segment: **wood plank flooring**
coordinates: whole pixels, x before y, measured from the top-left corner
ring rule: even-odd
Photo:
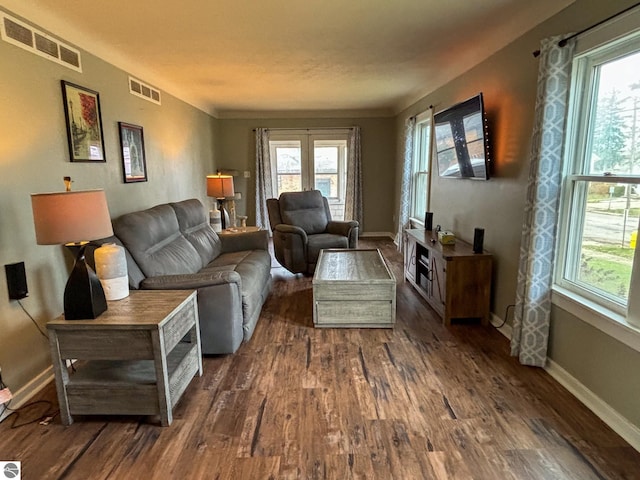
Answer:
[[[274,267],[274,289],[265,306],[252,340],[233,355],[204,358],[204,375],[193,380],[175,410],[173,424],[163,429],[154,417],[84,417],[64,428],[57,417],[48,425],[33,424],[10,430],[11,416],[0,425],[0,460],[21,460],[24,479],[340,479],[532,479],[640,479],[640,455],[542,370],[519,365],[509,354],[508,341],[495,329],[472,324],[445,326],[402,278],[401,258],[389,240],[360,241],[363,248],[380,248],[398,280],[396,329],[313,329],[311,277],[295,276]],[[24,412],[17,423],[39,416],[38,406]],[[37,397],[57,402],[53,385]]]

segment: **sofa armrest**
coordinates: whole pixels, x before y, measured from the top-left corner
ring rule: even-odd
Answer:
[[[231,235],[220,235],[221,244],[223,253],[252,250],[268,250],[268,233],[266,229],[253,232],[242,232]]]
[[[145,278],[140,285],[141,289],[160,290],[169,290],[198,289],[209,286],[218,285],[230,284],[234,283],[241,287],[241,277],[236,271],[221,271],[219,272],[189,274],[167,275]]]

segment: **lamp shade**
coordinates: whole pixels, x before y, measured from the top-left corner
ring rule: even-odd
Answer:
[[[42,245],[48,245],[74,243],[104,238],[113,235],[110,217],[104,190],[89,190],[85,191],[79,191],[33,194],[31,196],[37,244]]]
[[[207,175],[207,196],[218,198],[230,197],[235,195],[234,188],[233,177],[229,175],[223,175],[220,174],[216,175]]]

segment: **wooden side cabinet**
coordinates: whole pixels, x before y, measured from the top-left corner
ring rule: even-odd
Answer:
[[[452,319],[461,318],[480,318],[484,325],[488,324],[490,316],[490,304],[492,265],[492,256],[486,252],[478,254],[473,253],[472,246],[458,239],[454,245],[443,245],[438,242],[436,233],[420,229],[408,229],[404,231],[405,241],[405,277],[442,318],[445,324],[450,324]]]
[[[73,422],[73,415],[158,415],[163,426],[171,425],[173,408],[196,373],[202,376],[202,361],[196,291],[133,291],[128,298],[108,303],[108,310],[94,320],[66,320],[62,317],[47,323],[62,424],[68,425]],[[68,374],[66,359],[78,359],[77,370],[73,375]]]

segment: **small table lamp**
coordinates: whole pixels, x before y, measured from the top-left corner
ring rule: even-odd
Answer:
[[[207,196],[216,198],[221,212],[222,227],[223,231],[227,226],[226,226],[224,205],[225,197],[231,197],[235,195],[233,177],[229,175],[223,175],[219,173],[215,175],[207,175]]]
[[[67,282],[64,293],[64,312],[66,320],[95,319],[108,308],[103,288],[96,274],[85,262],[84,250],[88,241],[107,237],[113,235],[112,227],[105,194],[103,190],[90,190],[35,194],[31,195],[37,244],[44,245],[66,244],[70,243],[79,246],[73,269]]]

